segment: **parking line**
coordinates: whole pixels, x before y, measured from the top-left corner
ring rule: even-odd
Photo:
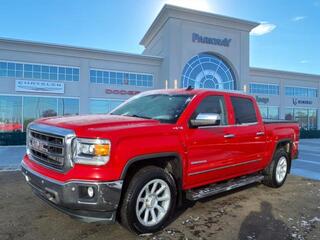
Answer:
[[[297,162],[301,162],[310,163],[318,165],[320,165],[320,162],[308,160],[299,160],[298,158]]]

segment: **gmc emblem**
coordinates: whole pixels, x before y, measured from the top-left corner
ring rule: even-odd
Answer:
[[[36,150],[39,151],[47,153],[48,152],[47,145],[40,141],[35,139],[32,139],[30,142],[31,147]]]

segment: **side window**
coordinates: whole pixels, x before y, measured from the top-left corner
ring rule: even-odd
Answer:
[[[202,100],[202,101],[199,105],[195,111],[192,115],[191,119],[195,119],[200,113],[213,113],[220,114],[220,116],[221,120],[220,125],[227,125],[227,115],[225,106],[224,97],[222,96],[209,96]]]
[[[251,100],[247,98],[237,97],[231,97],[231,99],[235,115],[236,124],[254,123],[257,122],[257,118],[253,102]]]

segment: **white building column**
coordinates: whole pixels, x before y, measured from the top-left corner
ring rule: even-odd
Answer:
[[[80,115],[83,114],[88,114],[89,112],[89,97],[90,85],[89,72],[89,61],[87,60],[83,60],[81,61],[80,70],[79,90],[79,94],[80,100],[79,98],[80,106]]]

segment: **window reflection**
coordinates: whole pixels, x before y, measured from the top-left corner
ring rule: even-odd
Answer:
[[[235,77],[233,72],[231,68],[224,60],[217,56],[212,54],[202,53],[195,56],[188,61],[183,70],[182,74],[181,83],[181,87],[185,88],[191,86],[194,88],[219,89],[226,89],[233,90],[235,87]]]
[[[44,65],[32,64],[26,64],[11,62],[6,62],[0,61],[0,77],[10,77],[43,80],[75,81],[79,81],[79,77],[80,73],[79,68],[73,67],[61,67]]]
[[[278,120],[279,118],[279,107],[273,106],[263,106],[259,105],[259,108],[263,119],[265,119]]]
[[[64,98],[59,98],[58,101],[58,115],[60,116],[75,115],[79,115],[79,101],[78,99]]]
[[[318,90],[314,88],[298,87],[285,87],[285,94],[288,96],[305,97],[309,97],[316,98],[318,95]]]
[[[39,118],[56,116],[57,114],[57,102],[56,98],[35,97],[24,97],[24,105],[23,109],[24,123],[24,129],[26,129],[27,125],[34,120]]]
[[[0,96],[0,132],[22,131],[22,97],[16,96]]]
[[[252,94],[258,94],[275,95],[279,95],[279,85],[275,84],[270,84],[254,83],[250,83],[249,86],[249,92]]]
[[[118,106],[123,102],[125,101],[121,100],[111,100],[95,99],[91,99],[90,102],[90,113],[93,114],[103,114],[108,113],[112,110]]]
[[[90,82],[93,83],[97,83],[123,85],[141,86],[146,87],[153,87],[154,84],[154,80],[153,75],[149,74],[137,73],[130,73],[114,71],[107,71],[91,69],[89,73],[90,75]]]
[[[29,123],[36,119],[46,117],[72,115],[79,115],[79,99],[69,98],[63,98],[23,96],[0,96],[0,132],[24,131]]]
[[[317,111],[316,109],[296,108],[286,108],[285,111],[285,119],[288,120],[297,120],[301,128],[308,130],[312,130],[317,129]]]

